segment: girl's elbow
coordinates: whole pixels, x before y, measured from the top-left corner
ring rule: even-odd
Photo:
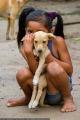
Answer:
[[[73,66],[69,66],[69,75],[72,75],[73,73]]]

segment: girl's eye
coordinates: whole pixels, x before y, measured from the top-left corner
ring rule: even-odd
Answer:
[[[27,30],[27,33],[33,33],[33,31],[31,30]]]

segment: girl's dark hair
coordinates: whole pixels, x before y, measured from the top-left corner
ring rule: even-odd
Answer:
[[[36,21],[42,23],[48,30],[49,31],[52,29],[53,25],[52,26],[52,22],[57,16],[57,22],[55,26],[55,30],[54,34],[58,36],[60,36],[64,38],[63,27],[63,21],[61,16],[59,16],[61,15],[55,12],[46,12],[42,10],[36,9],[36,10],[32,7],[27,8],[23,9],[23,10],[20,15],[19,18],[19,25],[17,39],[18,47],[20,47],[21,41],[21,39],[25,36],[26,32],[25,33],[25,28],[28,24],[29,21]]]
[[[25,29],[26,18],[29,14],[30,13],[35,10],[34,8],[31,7],[27,8],[23,9],[23,10],[20,15],[19,18],[18,28],[19,26],[18,31],[17,39],[18,47],[20,47],[21,41],[22,39],[25,35],[26,34]]]
[[[52,22],[55,18],[57,18],[57,22],[55,26],[55,30],[54,33],[56,36],[60,36],[64,38],[63,25],[63,20],[60,14],[56,12],[47,12],[48,17],[51,19]],[[51,27],[53,27],[52,24],[51,22]]]

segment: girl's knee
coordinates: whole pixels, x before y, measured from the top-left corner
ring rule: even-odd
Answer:
[[[31,77],[32,77],[32,75],[30,71],[28,70],[30,69],[24,68],[23,68],[19,70],[16,75],[16,78],[19,83],[23,82],[26,78],[26,80]]]
[[[64,70],[57,62],[52,62],[47,65],[47,70],[48,74],[54,77],[64,74],[65,71]]]

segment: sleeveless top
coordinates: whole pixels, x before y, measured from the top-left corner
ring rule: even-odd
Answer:
[[[54,44],[51,39],[50,41],[49,39],[48,43],[48,47],[51,52],[51,53],[55,58],[59,59],[59,57],[54,47]],[[52,49],[52,47],[53,47],[53,48]]]

